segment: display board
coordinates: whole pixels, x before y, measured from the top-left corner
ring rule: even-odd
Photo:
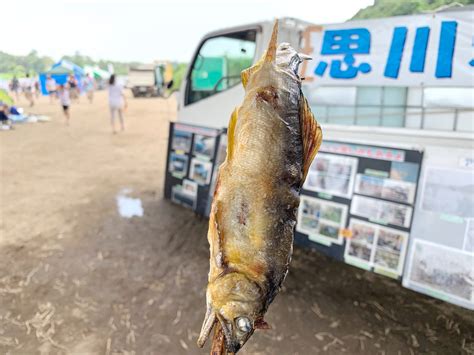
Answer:
[[[467,149],[444,149],[437,147],[426,147],[425,162],[420,181],[420,190],[416,208],[407,264],[403,279],[404,286],[415,290],[474,310],[474,159],[472,147]]]
[[[221,130],[170,122],[168,150],[165,181],[165,198],[182,205],[193,210],[200,215],[208,215],[208,207],[211,183],[216,170],[215,165],[217,151],[220,144]]]
[[[410,235],[415,199],[423,153],[419,150],[377,146],[331,141],[324,141],[317,156],[311,166],[302,190],[295,236],[295,242],[313,247],[335,258],[350,264],[394,278],[401,278]]]

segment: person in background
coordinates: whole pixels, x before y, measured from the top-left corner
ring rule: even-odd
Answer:
[[[91,104],[93,101],[95,87],[95,83],[93,78],[91,77],[89,73],[88,73],[84,79],[83,84],[83,88],[86,93],[88,99]]]
[[[116,79],[115,74],[111,74],[109,81],[109,86],[108,90],[109,96],[109,105],[111,117],[111,122],[113,134],[116,134],[117,132],[115,128],[115,118],[116,114],[118,114],[120,122],[121,127],[121,131],[124,131],[124,125],[123,110],[127,108],[127,102],[121,86],[117,82],[116,84]]]
[[[67,84],[68,84],[70,92],[70,96],[74,101],[79,102],[79,95],[78,84],[76,79],[73,74],[70,74],[68,80]]]
[[[34,94],[37,100],[39,97],[40,89],[40,85],[38,80],[35,79],[34,82]]]
[[[15,74],[10,83],[10,91],[14,93],[16,98],[16,102],[18,102],[19,98],[20,84],[18,79]]]
[[[9,118],[10,111],[8,105],[0,101],[0,125],[2,130],[8,130],[13,128],[11,121]]]
[[[50,98],[50,102],[51,104],[56,97],[57,93],[57,84],[55,80],[48,74],[46,82],[46,89]]]
[[[70,118],[70,113],[69,109],[71,102],[69,89],[67,86],[63,85],[59,85],[58,96],[61,106],[62,104],[63,111],[65,118],[65,122],[67,126],[69,126]]]
[[[26,77],[23,81],[22,85],[22,89],[24,93],[25,97],[30,104],[30,107],[33,107],[35,102],[34,103],[34,98],[33,94],[34,86],[32,79],[31,79],[29,74],[27,72]]]

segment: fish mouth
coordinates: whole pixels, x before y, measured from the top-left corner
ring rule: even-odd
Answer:
[[[217,317],[224,335],[225,343],[227,351],[231,353],[236,353],[240,350],[250,337],[254,331],[252,331],[244,335],[239,336],[236,334],[236,330],[231,322],[229,322],[224,319],[218,314]]]

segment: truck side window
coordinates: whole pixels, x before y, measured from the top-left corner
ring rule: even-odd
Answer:
[[[256,44],[256,29],[232,33],[210,38],[204,41],[199,50],[192,65],[192,69],[187,84],[185,104],[190,104],[230,88],[240,83],[240,74],[242,70],[251,66],[254,60]]]

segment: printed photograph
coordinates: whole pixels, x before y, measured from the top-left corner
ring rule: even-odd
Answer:
[[[186,155],[171,153],[170,157],[168,170],[172,174],[179,177],[183,177],[187,175],[188,158]]]
[[[302,196],[301,198],[298,215],[298,220],[297,229],[302,232],[306,234],[318,234],[319,228],[319,221],[321,210],[321,205],[318,199],[312,198],[306,196]]]
[[[377,236],[377,240],[374,259],[375,266],[394,272],[400,275],[402,272],[408,240],[408,233],[402,232],[391,228],[379,227]]]
[[[338,239],[339,235],[339,227],[331,225],[321,222],[319,228],[319,233],[324,236],[333,239]]]
[[[375,266],[390,270],[391,271],[399,273],[398,272],[398,271],[400,263],[400,254],[398,253],[394,253],[384,250],[380,249],[376,249],[375,251],[374,262]]]
[[[360,194],[367,195],[375,197],[381,197],[384,184],[384,179],[379,177],[370,176],[361,174],[357,174],[355,188],[355,192]]]
[[[412,211],[413,211],[412,207],[391,202],[385,201],[363,196],[355,196],[352,201],[351,210],[351,214],[365,217],[369,219],[403,227],[408,227],[410,226]]]
[[[216,138],[214,137],[207,136],[201,135],[196,134],[194,138],[193,150],[193,154],[205,156],[212,160],[214,154],[214,150]]]
[[[379,200],[371,198],[359,196],[354,196],[352,200],[351,209],[351,214],[357,215],[371,219],[378,219],[380,212],[380,207]]]
[[[182,189],[183,193],[187,194],[191,196],[197,196],[198,188],[198,183],[187,179],[184,179],[182,183]]]
[[[184,131],[176,130],[175,129],[173,133],[172,144],[172,149],[174,150],[178,150],[183,151],[187,153],[189,153],[191,146],[192,137],[192,133]]]
[[[419,164],[410,162],[392,162],[391,165],[390,178],[395,180],[399,180],[414,183],[416,183],[418,178],[419,172]]]
[[[426,288],[443,293],[449,296],[471,301],[473,296],[473,288],[472,283],[474,279],[474,255],[464,251],[431,243],[417,239],[414,243],[411,265],[408,275],[410,281]]]
[[[196,203],[197,201],[196,196],[197,195],[193,196],[183,191],[183,189],[181,185],[176,185],[172,187],[171,198],[172,201],[183,206],[194,210],[196,207]]]
[[[360,259],[361,261],[369,263],[370,262],[371,254],[371,249],[363,245],[355,243],[350,243],[347,248],[347,251],[346,256],[348,256],[354,258]]]
[[[407,233],[402,232],[392,229],[380,227],[379,229],[377,243],[377,249],[382,249],[394,253],[401,253],[401,252],[405,245],[408,237]]]
[[[340,224],[342,221],[343,223],[343,217],[345,217],[344,210],[345,206],[337,205],[331,205],[326,203],[325,205],[324,203],[321,212],[321,218],[324,219]]]
[[[312,164],[307,178],[304,187],[306,189],[338,196],[346,198],[352,197],[355,175],[357,168],[358,160],[357,158],[345,157],[331,154],[319,153]]]
[[[204,161],[194,158],[191,161],[190,174],[190,178],[200,185],[207,185],[210,183],[212,172],[212,163],[210,162]]]
[[[423,193],[421,200],[422,209],[429,212],[433,212],[441,214],[446,214],[466,218],[474,218],[474,174],[470,171],[450,169],[427,168],[424,174]]]
[[[349,227],[352,232],[351,243],[355,243],[362,244],[371,248],[373,244],[376,231],[376,225],[371,224],[360,221],[351,218],[350,226]]]
[[[411,204],[414,202],[416,186],[415,183],[406,182],[404,181],[400,181],[389,179],[385,179],[384,182],[381,197],[387,199]]]
[[[296,227],[297,231],[320,240],[331,243],[342,244],[343,240],[340,230],[345,227],[347,212],[347,206],[342,204],[302,195],[301,198],[298,214],[298,221]]]
[[[415,191],[416,185],[413,183],[391,179],[384,178],[360,174],[356,175],[355,192],[360,194],[407,203],[413,203],[415,195]]]

